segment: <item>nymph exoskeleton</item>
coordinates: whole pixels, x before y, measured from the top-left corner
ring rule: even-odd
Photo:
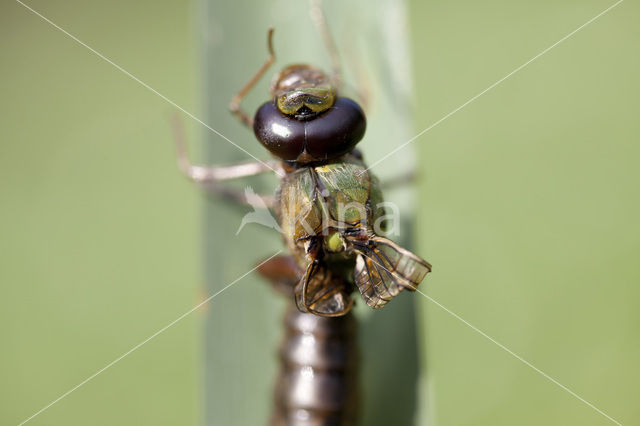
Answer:
[[[203,167],[189,164],[183,143],[179,143],[179,165],[186,175],[199,183],[214,182],[272,171],[279,172],[280,180],[274,200],[265,199],[276,212],[286,246],[295,260],[301,276],[294,290],[296,304],[300,311],[325,316],[340,316],[348,312],[354,302],[349,295],[357,286],[366,303],[373,308],[381,308],[403,289],[414,290],[431,268],[427,262],[374,231],[373,224],[384,215],[380,186],[377,180],[368,170],[355,146],[365,136],[366,120],[362,108],[352,99],[340,96],[339,62],[329,42],[335,71],[331,77],[311,65],[298,64],[287,66],[274,77],[270,90],[270,100],[261,105],[253,118],[240,108],[241,101],[275,60],[272,43],[273,29],[268,32],[269,59],[231,101],[230,110],[245,125],[252,127],[257,138],[278,160],[223,167]],[[215,186],[217,190],[239,202],[246,202],[244,194]]]

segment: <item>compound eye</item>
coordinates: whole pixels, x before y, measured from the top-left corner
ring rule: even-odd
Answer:
[[[335,102],[334,106],[324,113],[306,122],[306,149],[311,156],[318,160],[334,158],[350,151],[363,138],[366,128],[366,119],[364,113],[358,104],[349,98],[338,98]]]
[[[274,102],[270,101],[262,105],[256,113],[254,120],[254,132],[258,140],[274,155],[286,161],[295,161],[303,151],[305,144],[305,128],[304,122],[283,115],[278,109]]]

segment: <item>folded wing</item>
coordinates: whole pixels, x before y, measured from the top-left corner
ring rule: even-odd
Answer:
[[[367,304],[373,308],[380,308],[404,290],[414,291],[427,274],[431,271],[431,265],[410,251],[403,248],[387,238],[376,236],[369,236],[367,242],[354,242],[354,250],[358,253],[356,263],[354,278],[357,286]]]
[[[311,263],[295,288],[295,298],[298,309],[302,312],[311,313],[322,316],[332,317],[345,315],[352,307],[353,301],[349,296],[347,288],[348,283],[343,280],[332,276],[330,272],[323,263]]]

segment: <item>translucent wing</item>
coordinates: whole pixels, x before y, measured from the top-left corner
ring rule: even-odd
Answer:
[[[353,301],[349,296],[347,289],[347,283],[340,279],[334,278],[328,270],[322,263],[314,262],[309,265],[305,273],[298,284],[295,288],[295,298],[298,309],[302,312],[312,313],[317,315],[331,317],[345,315],[352,307]]]
[[[359,253],[356,260],[355,275],[355,282],[367,304],[373,308],[380,308],[396,296],[404,289],[414,291],[431,269],[431,265],[413,253],[399,246],[387,238],[376,236],[369,236],[367,242],[354,242],[354,249]]]

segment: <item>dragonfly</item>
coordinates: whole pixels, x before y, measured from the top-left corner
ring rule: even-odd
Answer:
[[[281,347],[281,369],[274,394],[276,406],[271,424],[355,424],[357,398],[357,356],[352,293],[359,292],[365,303],[376,310],[382,308],[403,290],[414,291],[432,269],[428,262],[384,236],[385,215],[381,183],[369,170],[357,145],[365,136],[366,120],[364,109],[355,100],[341,95],[342,83],[339,58],[318,1],[312,1],[311,14],[330,54],[333,69],[331,75],[309,64],[289,64],[274,75],[270,87],[269,97],[252,116],[242,108],[242,101],[275,62],[272,28],[267,33],[268,59],[231,100],[229,110],[240,122],[253,131],[259,143],[273,156],[273,160],[250,162],[228,166],[204,166],[190,163],[182,131],[176,129],[177,157],[179,169],[191,180],[234,202],[246,205],[255,205],[255,197],[274,211],[288,254],[276,256],[260,265],[258,272],[294,302],[285,317],[285,338]],[[224,181],[275,172],[279,179],[275,196],[251,194],[252,203],[247,194],[224,186]]]
[[[355,147],[365,134],[366,120],[362,107],[352,99],[340,95],[340,76],[326,74],[318,68],[307,64],[294,64],[285,67],[274,76],[270,89],[270,98],[251,116],[241,108],[241,101],[274,63],[273,29],[269,29],[267,40],[269,56],[264,64],[230,102],[230,109],[234,116],[254,132],[257,139],[276,159],[268,162],[255,162],[226,166],[201,166],[190,163],[182,136],[178,138],[178,163],[183,173],[196,183],[209,184],[219,192],[237,202],[247,204],[247,198],[243,193],[219,186],[219,182],[275,171],[280,178],[275,197],[263,197],[263,204],[272,207],[276,214],[288,250],[302,272],[294,290],[296,306],[302,312],[323,316],[344,316],[353,306],[352,291],[357,288],[367,305],[375,309],[382,308],[403,290],[414,291],[431,269],[428,262],[382,235],[373,226],[385,217],[380,181],[366,168],[361,152]]]

